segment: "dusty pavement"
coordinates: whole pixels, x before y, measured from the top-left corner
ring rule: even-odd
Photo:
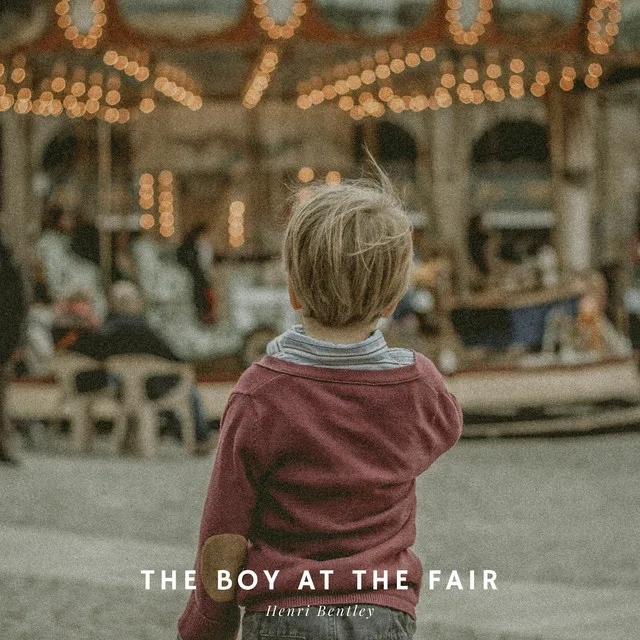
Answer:
[[[461,442],[420,479],[418,490],[419,517],[417,551],[427,572],[440,570],[441,583],[423,589],[417,638],[427,640],[638,640],[640,616],[640,433],[593,437]],[[165,444],[158,460],[117,459],[103,452],[86,458],[67,456],[62,445],[46,453],[20,452],[24,464],[18,469],[0,468],[0,635],[3,640],[174,640],[175,622],[187,599],[181,580],[184,570],[192,568],[200,514],[212,462],[211,458],[186,459],[175,445]],[[141,569],[178,570],[177,590],[161,589],[160,579],[154,576],[147,592]],[[480,576],[483,569],[496,570],[498,590],[467,589],[470,569]],[[444,588],[452,570],[458,570],[464,590]]]

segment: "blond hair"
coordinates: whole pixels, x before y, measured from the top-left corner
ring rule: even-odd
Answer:
[[[341,327],[376,321],[390,305],[397,303],[407,289],[412,255],[411,225],[401,203],[395,195],[387,177],[379,171],[379,181],[365,179],[345,182],[338,185],[315,184],[304,188],[299,194],[293,207],[284,238],[283,257],[290,284],[302,305],[302,314],[328,327]]]

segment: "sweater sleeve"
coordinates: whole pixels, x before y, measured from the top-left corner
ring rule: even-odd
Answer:
[[[236,603],[234,589],[226,590],[217,583],[218,570],[227,570],[233,578],[242,569],[246,554],[247,540],[256,502],[256,484],[253,473],[256,448],[253,443],[255,419],[250,397],[235,392],[231,397],[222,418],[218,448],[202,516],[196,560],[196,586],[178,623],[178,629],[181,640],[231,640],[235,637],[239,621],[239,609]]]
[[[457,442],[462,432],[463,424],[463,414],[460,406],[455,396],[448,391],[443,378],[431,361],[424,357],[424,378],[428,391],[424,394],[423,417],[428,454],[427,467]]]

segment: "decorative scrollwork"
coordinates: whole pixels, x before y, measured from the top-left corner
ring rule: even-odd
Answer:
[[[477,0],[478,6],[478,10],[473,24],[466,30],[461,21],[461,14],[462,2],[472,0],[447,0],[448,10],[445,15],[446,18],[449,23],[449,30],[455,42],[459,44],[472,45],[477,44],[480,37],[484,34],[486,25],[490,23],[492,19],[491,14],[493,7],[493,0]]]
[[[269,0],[253,0],[255,6],[253,12],[255,16],[259,21],[260,26],[273,40],[291,38],[294,34],[296,29],[300,26],[302,16],[308,11],[304,0],[291,0],[291,8],[290,13],[284,22],[277,21],[273,16],[269,6]]]

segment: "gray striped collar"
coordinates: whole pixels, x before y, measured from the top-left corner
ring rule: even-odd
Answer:
[[[396,368],[413,364],[415,358],[412,351],[405,349],[389,348],[381,331],[377,329],[363,341],[351,344],[339,344],[318,340],[306,334],[302,325],[296,325],[271,341],[267,347],[267,355],[298,364],[321,367],[369,370]]]

